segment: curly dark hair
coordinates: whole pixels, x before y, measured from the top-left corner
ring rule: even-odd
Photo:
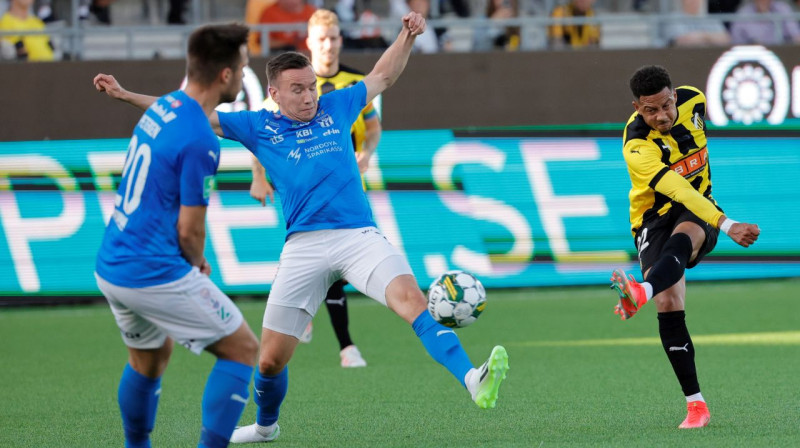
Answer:
[[[661,66],[655,65],[642,66],[634,73],[630,79],[629,84],[633,96],[637,100],[642,96],[649,96],[660,92],[666,87],[672,90],[672,83],[669,74],[666,69]]]

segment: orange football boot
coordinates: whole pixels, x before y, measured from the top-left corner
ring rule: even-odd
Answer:
[[[615,307],[614,313],[620,316],[622,320],[630,319],[647,301],[646,293],[643,286],[634,280],[633,275],[627,276],[623,269],[617,269],[613,271],[611,279],[611,288],[616,290],[620,298],[619,302]]]
[[[687,402],[688,413],[686,418],[679,426],[680,429],[700,428],[708,426],[711,416],[706,403],[702,401],[693,401],[688,403]]]

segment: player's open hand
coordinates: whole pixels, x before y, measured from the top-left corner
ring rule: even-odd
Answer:
[[[418,13],[414,12],[410,12],[402,18],[403,26],[409,30],[412,36],[417,36],[425,32],[427,26],[426,21],[424,17]]]
[[[256,200],[260,202],[262,206],[265,206],[268,198],[269,202],[274,202],[274,190],[272,186],[265,179],[259,180],[254,179],[251,183],[250,192],[251,197]]]
[[[727,235],[738,244],[744,247],[748,247],[755,242],[760,234],[760,230],[758,226],[754,224],[742,223],[735,223],[730,228]]]
[[[98,91],[107,93],[111,97],[117,99],[121,99],[124,95],[126,91],[121,86],[114,76],[100,73],[101,74],[96,75],[93,81],[94,85]]]

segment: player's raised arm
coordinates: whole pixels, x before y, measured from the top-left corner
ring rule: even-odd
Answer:
[[[157,97],[140,94],[126,90],[118,82],[113,75],[100,73],[96,75],[93,81],[95,87],[99,92],[104,92],[110,97],[130,104],[144,111],[157,100]]]
[[[367,88],[367,103],[371,101],[395,82],[403,71],[413,48],[415,37],[425,32],[427,25],[425,19],[419,13],[411,12],[402,18],[403,26],[396,40],[382,55],[371,72],[363,80]]]

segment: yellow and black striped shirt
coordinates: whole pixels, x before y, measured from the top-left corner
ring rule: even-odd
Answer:
[[[668,134],[664,134],[648,126],[637,111],[628,120],[623,137],[623,154],[626,162],[632,185],[629,195],[631,228],[633,233],[647,220],[666,214],[674,202],[680,203],[703,220],[716,227],[723,213],[711,196],[711,178],[705,126],[706,101],[703,93],[694,87],[682,86],[676,89],[678,114],[675,124]]]

